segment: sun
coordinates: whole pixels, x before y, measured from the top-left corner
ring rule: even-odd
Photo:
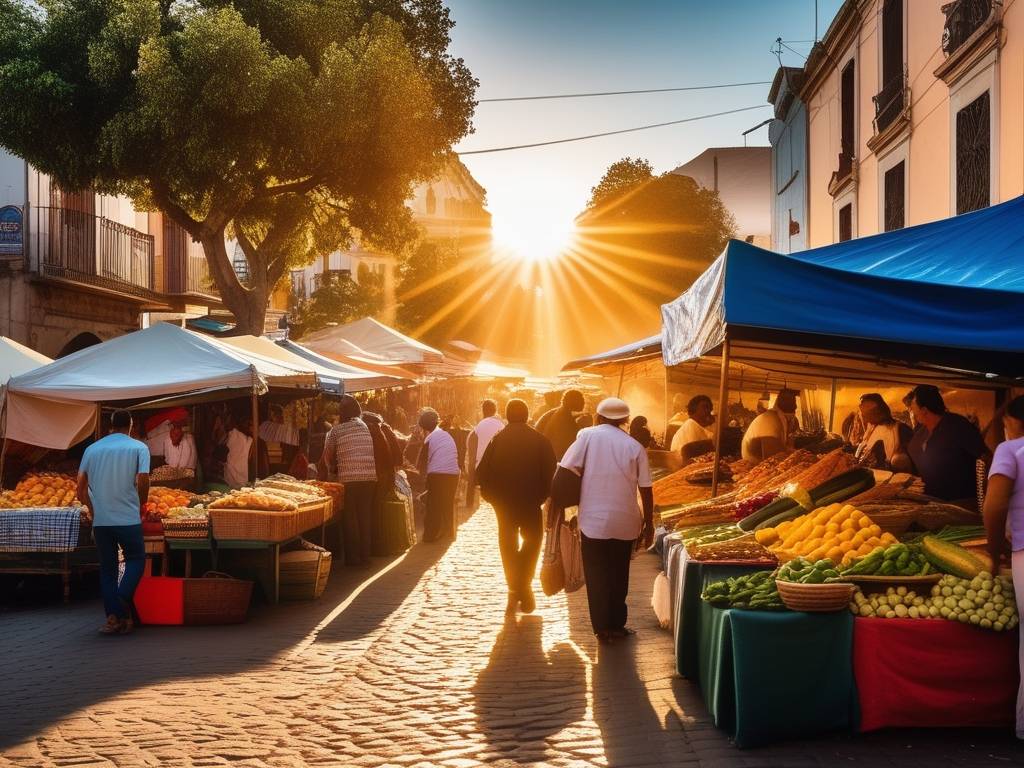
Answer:
[[[556,262],[572,247],[575,235],[575,227],[573,219],[561,212],[532,208],[531,210],[500,215],[496,211],[493,222],[493,235],[496,252],[501,256],[528,263]]]

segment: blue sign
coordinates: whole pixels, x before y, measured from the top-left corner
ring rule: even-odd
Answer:
[[[0,255],[23,255],[23,217],[21,208],[9,205],[0,207]]]

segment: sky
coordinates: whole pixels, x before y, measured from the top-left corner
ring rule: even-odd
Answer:
[[[800,66],[815,37],[815,0],[514,0],[448,0],[455,26],[451,51],[464,59],[479,81],[478,99],[599,91],[663,88],[772,80],[779,63],[771,49],[779,36],[796,52],[783,49],[783,64]],[[758,109],[708,120],[556,146],[462,157],[474,176],[487,190],[496,244],[519,250],[524,258],[538,258],[538,252],[557,248],[570,233],[573,218],[584,209],[591,190],[611,163],[626,156],[647,158],[658,173],[676,168],[710,146],[743,146],[742,132],[772,116],[767,102],[768,84],[727,89],[578,99],[479,104],[474,120],[475,132],[455,148],[461,152],[610,131],[756,105]],[[818,0],[818,36],[823,35],[842,0]],[[746,137],[750,145],[767,144],[766,126]]]

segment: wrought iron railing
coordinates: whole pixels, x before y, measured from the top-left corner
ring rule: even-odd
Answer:
[[[873,97],[875,108],[875,133],[881,133],[890,125],[904,112],[907,102],[907,77],[902,73],[888,81],[879,93]]]
[[[30,254],[34,271],[46,276],[66,279],[120,292],[138,295],[149,295],[153,288],[154,238],[117,222],[83,211],[58,207],[36,206],[30,208],[29,227]]]
[[[177,224],[165,219],[164,224],[164,260],[165,292],[172,295],[188,294],[206,296],[217,296],[218,292],[211,275],[209,265],[201,246],[193,242],[188,234]]]
[[[942,50],[947,56],[952,54],[972,36],[989,18],[993,10],[993,0],[956,0],[941,7],[946,17],[942,39]]]

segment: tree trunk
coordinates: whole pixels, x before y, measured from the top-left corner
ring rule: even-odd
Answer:
[[[244,286],[238,279],[227,251],[223,229],[221,231],[202,238],[201,243],[215,283],[226,308],[232,312],[235,318],[237,335],[260,335],[264,333],[265,319],[270,293],[267,287],[266,275],[259,275],[260,265],[250,265],[250,269],[254,272],[251,288]]]

